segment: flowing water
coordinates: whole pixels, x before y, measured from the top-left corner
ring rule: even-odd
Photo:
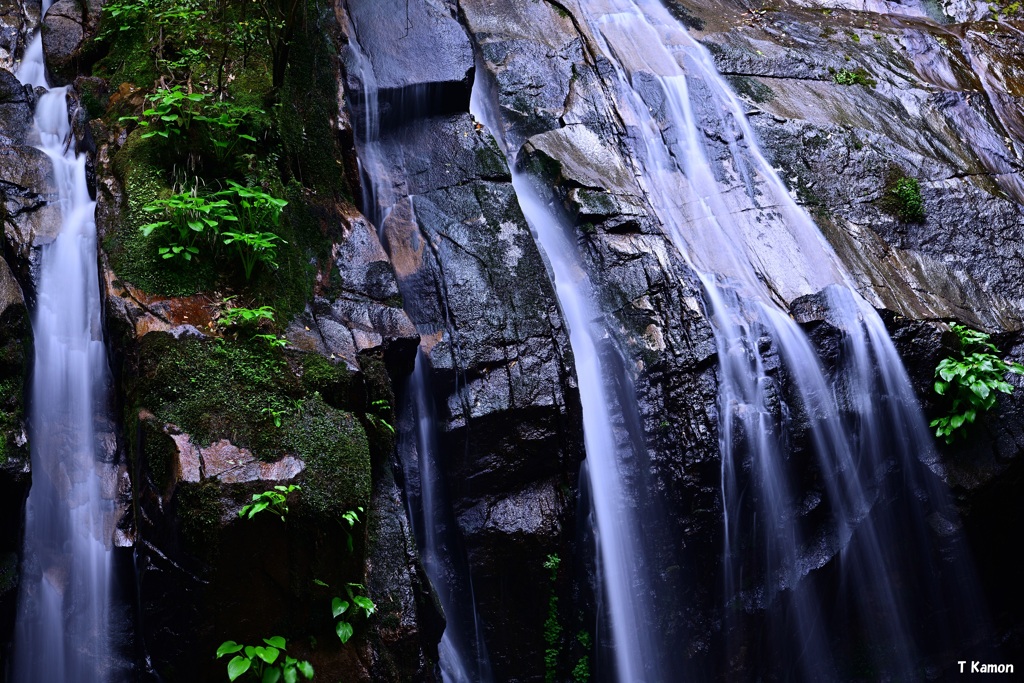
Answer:
[[[585,271],[571,231],[555,208],[544,200],[530,179],[516,168],[515,152],[503,138],[504,125],[482,77],[476,78],[470,112],[494,134],[508,157],[518,201],[539,249],[547,265],[562,315],[568,328],[581,400],[587,465],[584,469],[594,515],[602,590],[599,599],[606,605],[614,650],[616,680],[640,683],[672,680],[659,640],[652,582],[645,562],[643,518],[638,508],[641,498],[629,483],[636,483],[645,450],[642,438],[635,426],[640,424],[635,392],[620,353],[603,322],[597,303],[600,299]]]
[[[437,424],[429,359],[421,349],[417,355],[413,373],[405,387],[405,404],[400,408],[398,452],[403,466],[405,495],[423,567],[433,587],[446,618],[446,627],[438,647],[442,677],[446,683],[490,683],[493,679],[482,624],[476,611],[472,579],[444,479],[443,460],[445,456],[438,444]],[[405,178],[390,168],[381,145],[382,113],[374,67],[358,42],[358,28],[349,24],[349,75],[356,79],[360,103],[355,132],[362,191],[362,211],[378,229],[384,248],[389,250],[388,217],[396,211],[403,216],[399,220],[415,225],[415,199],[405,193]],[[424,301],[444,289],[443,285],[429,281],[431,274],[399,274],[398,282],[405,308],[425,338],[444,331],[449,321],[432,319],[432,312],[438,310],[437,302]],[[406,92],[402,105],[392,105],[390,115],[393,127],[413,123],[429,109],[430,91]],[[427,239],[417,234],[390,234],[390,239]],[[409,245],[416,252],[422,245]]]
[[[929,467],[939,467],[908,378],[877,312],[853,289],[851,277],[760,152],[741,105],[717,73],[710,56],[656,0],[590,0],[576,4],[594,45],[612,67],[605,77],[634,150],[640,181],[667,234],[701,280],[720,358],[719,427],[722,456],[724,665],[731,670],[777,670],[784,679],[827,680],[847,677],[860,665],[886,678],[910,680],[921,677],[921,657],[979,636],[981,619],[963,593],[952,608],[943,601],[961,590],[974,596],[974,586],[947,493]],[[625,487],[622,469],[630,455],[621,451],[610,428],[629,407],[605,390],[612,374],[602,363],[600,310],[573,241],[526,177],[514,172],[518,197],[550,270],[571,337],[583,405],[590,492],[595,506],[603,595],[607,602],[619,681],[663,681],[677,654],[658,650],[652,628],[655,623],[639,528],[647,521],[632,514],[629,501],[641,496]],[[832,371],[827,373],[817,350],[790,314],[789,306],[803,296],[820,308],[837,342]],[[498,135],[505,128],[496,105],[476,96],[473,113]],[[516,150],[505,149],[514,168]]]
[[[39,147],[52,161],[62,218],[61,230],[55,241],[43,247],[34,320],[35,357],[31,393],[31,422],[32,484],[26,507],[24,554],[11,677],[17,683],[97,683],[108,680],[110,588],[114,505],[104,494],[103,466],[97,462],[96,421],[102,412],[108,371],[101,327],[94,208],[86,183],[85,156],[76,154],[69,124],[66,88],[47,87],[41,40],[36,34],[17,74],[23,83],[45,88],[36,108],[35,123]]]
[[[742,106],[715,70],[710,56],[656,0],[599,0],[580,5],[601,52],[610,58],[615,76],[609,83],[634,142],[645,190],[670,238],[701,278],[719,352],[719,409],[724,517],[724,603],[730,636],[729,661],[737,662],[761,643],[760,666],[775,661],[791,676],[817,681],[845,677],[859,656],[885,676],[906,680],[920,677],[920,654],[952,646],[958,638],[977,636],[978,615],[941,608],[942,598],[959,584],[970,592],[969,568],[937,559],[942,550],[963,557],[948,496],[925,464],[935,464],[932,443],[899,358],[876,311],[851,287],[852,280],[807,214],[798,206],[758,148]],[[811,294],[840,338],[835,374],[826,374],[815,348],[790,314],[789,304]],[[798,499],[798,450],[811,452],[818,481]],[[838,596],[826,596],[811,573],[821,568],[837,556]],[[764,609],[768,636],[742,630],[743,613]]]

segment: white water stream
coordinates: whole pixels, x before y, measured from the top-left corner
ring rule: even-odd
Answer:
[[[881,675],[904,681],[919,677],[921,650],[937,651],[977,632],[978,617],[969,609],[939,607],[953,588],[974,591],[946,491],[925,465],[935,465],[932,442],[900,360],[876,311],[853,289],[852,280],[809,216],[796,202],[758,148],[742,105],[717,73],[710,56],[657,0],[589,0],[572,5],[586,24],[594,47],[612,66],[606,82],[634,149],[639,180],[668,236],[701,280],[720,362],[719,419],[724,517],[723,594],[727,666],[778,667],[780,677],[814,681],[842,679],[855,649]],[[606,390],[612,374],[599,352],[607,331],[575,244],[556,207],[545,205],[522,172],[512,171],[520,203],[548,265],[571,336],[583,408],[590,491],[594,501],[603,593],[609,614],[619,683],[663,681],[683,653],[658,649],[654,605],[640,537],[648,521],[635,515],[630,502],[644,495],[628,489],[622,470],[631,455],[617,444],[611,428],[631,406]],[[788,312],[790,303],[813,295],[840,337],[837,369],[829,376],[810,341]],[[817,496],[799,500],[794,447],[810,452],[819,479]],[[500,139],[505,128],[500,110],[477,90],[472,110]],[[835,558],[838,594],[821,593],[811,575]],[[517,150],[505,147],[514,169]]]
[[[109,622],[113,519],[113,504],[104,494],[95,425],[105,407],[103,396],[108,371],[100,317],[101,306],[96,251],[95,203],[90,198],[86,181],[85,156],[76,154],[69,123],[66,87],[50,88],[46,82],[41,39],[37,33],[27,51],[17,76],[23,83],[44,88],[36,108],[35,125],[39,147],[51,159],[63,221],[57,239],[43,247],[34,320],[35,357],[31,393],[31,422],[32,484],[26,507],[24,554],[11,676],[16,683],[101,683],[109,666]]]

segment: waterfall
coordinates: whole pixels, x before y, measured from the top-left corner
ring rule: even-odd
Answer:
[[[598,597],[607,605],[617,678],[621,682],[646,683],[674,680],[665,661],[667,655],[660,649],[652,582],[645,563],[643,544],[645,519],[639,504],[640,498],[630,486],[647,453],[638,429],[629,427],[640,423],[635,393],[623,359],[597,308],[598,295],[585,271],[573,237],[558,211],[543,199],[531,180],[516,167],[516,154],[504,140],[502,120],[479,74],[474,84],[471,113],[494,134],[507,157],[519,203],[539,250],[547,265],[562,315],[568,328],[582,406],[586,462],[585,472],[595,520],[599,570],[603,594]]]
[[[445,455],[439,447],[430,362],[422,349],[417,354],[413,373],[406,384],[404,404],[399,408],[399,455],[402,465],[406,501],[422,564],[445,615],[446,627],[438,647],[442,678],[447,683],[490,683],[493,679],[482,624],[476,611],[472,579],[455,516],[446,489],[442,465]],[[371,61],[359,44],[357,27],[349,23],[349,75],[358,81],[361,113],[355,127],[355,141],[362,184],[362,211],[377,228],[384,248],[391,252],[387,219],[394,211],[402,214],[400,220],[415,225],[415,198],[404,193],[404,177],[392,177],[381,148],[381,112],[377,80]],[[447,320],[430,319],[436,304],[424,300],[445,288],[413,274],[399,275],[398,282],[405,306],[422,336],[446,332],[451,335]],[[430,95],[425,91],[409,93],[409,104],[390,114],[396,125],[416,120],[422,113],[422,101]],[[424,236],[416,234],[415,239],[426,240]]]
[[[23,83],[45,88],[36,108],[35,125],[39,146],[52,161],[62,218],[61,230],[55,241],[43,247],[34,318],[35,357],[31,392],[31,425],[32,483],[26,506],[24,549],[11,679],[19,683],[97,683],[108,680],[110,649],[108,627],[114,523],[111,480],[98,459],[96,420],[103,416],[108,373],[100,316],[101,306],[96,251],[95,202],[90,199],[86,181],[85,156],[76,154],[68,114],[66,87],[50,88],[46,82],[41,36],[35,35],[17,74]]]
[[[590,0],[569,5],[583,28],[633,152],[639,182],[665,232],[700,281],[717,346],[723,525],[722,576],[724,649],[717,665],[722,675],[744,677],[771,669],[782,678],[819,681],[849,678],[859,665],[894,681],[918,679],[929,655],[933,662],[967,642],[982,642],[984,622],[968,557],[948,491],[936,475],[942,471],[904,368],[876,310],[855,290],[853,278],[763,156],[740,103],[716,71],[710,56],[657,0]],[[678,680],[680,653],[659,649],[642,535],[647,523],[624,473],[631,456],[611,430],[631,409],[628,392],[608,392],[614,376],[609,332],[571,233],[522,172],[512,172],[521,205],[548,266],[571,337],[584,413],[589,489],[593,498],[603,598],[607,606],[619,682]],[[830,371],[791,311],[802,306],[822,311],[822,327],[838,341]],[[476,90],[472,112],[500,138],[507,127],[495,102]],[[504,146],[513,169],[518,151]]]
[[[854,660],[863,654],[877,673],[904,681],[921,677],[921,654],[936,653],[979,635],[980,619],[966,599],[958,606],[942,606],[942,596],[974,589],[948,494],[927,465],[936,466],[931,439],[899,358],[875,309],[856,292],[850,275],[760,152],[741,104],[718,75],[708,52],[655,0],[604,0],[580,6],[599,49],[611,62],[613,76],[608,81],[635,148],[643,187],[667,234],[702,281],[719,355],[719,418],[724,518],[723,585],[729,662],[753,655],[761,671],[769,661],[794,679],[825,680],[848,677]],[[790,305],[802,296],[818,303],[841,340],[835,376],[828,376],[812,344],[790,314]],[[797,499],[796,445],[811,452],[817,483],[808,499]],[[836,557],[837,596],[816,587],[814,574]],[[765,611],[762,629],[741,626],[747,613]],[[956,560],[940,561],[940,553],[952,554]]]

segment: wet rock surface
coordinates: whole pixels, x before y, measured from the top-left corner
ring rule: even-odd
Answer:
[[[559,548],[574,514],[564,488],[573,485],[580,455],[576,388],[567,367],[568,340],[541,261],[521,213],[504,159],[489,134],[465,115],[422,119],[386,135],[380,146],[394,176],[407,178],[400,192],[413,198],[401,200],[384,222],[383,230],[402,291],[407,293],[405,305],[422,336],[421,346],[429,360],[440,431],[438,450],[445,463],[445,482],[470,562],[473,592],[497,678],[515,680],[530,673],[523,652],[540,653],[544,645],[539,633],[516,614],[543,612],[546,597],[534,589],[543,578],[543,557]],[[532,521],[517,520],[515,514],[492,515],[490,511],[530,508]]]

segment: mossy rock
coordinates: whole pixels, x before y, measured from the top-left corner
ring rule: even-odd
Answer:
[[[217,340],[194,337],[177,338],[167,333],[150,333],[140,340],[137,380],[132,388],[134,412],[143,407],[153,413],[159,422],[177,425],[203,447],[222,438],[251,451],[258,458],[270,462],[290,453],[307,463],[303,497],[316,513],[333,517],[368,502],[370,489],[370,459],[366,433],[354,415],[329,404],[319,390],[330,390],[340,406],[344,404],[350,380],[347,370],[312,356],[292,357],[257,340],[247,341]],[[170,478],[169,446],[163,439],[145,439],[144,453],[151,473],[159,486]],[[305,368],[302,380],[291,368]]]

